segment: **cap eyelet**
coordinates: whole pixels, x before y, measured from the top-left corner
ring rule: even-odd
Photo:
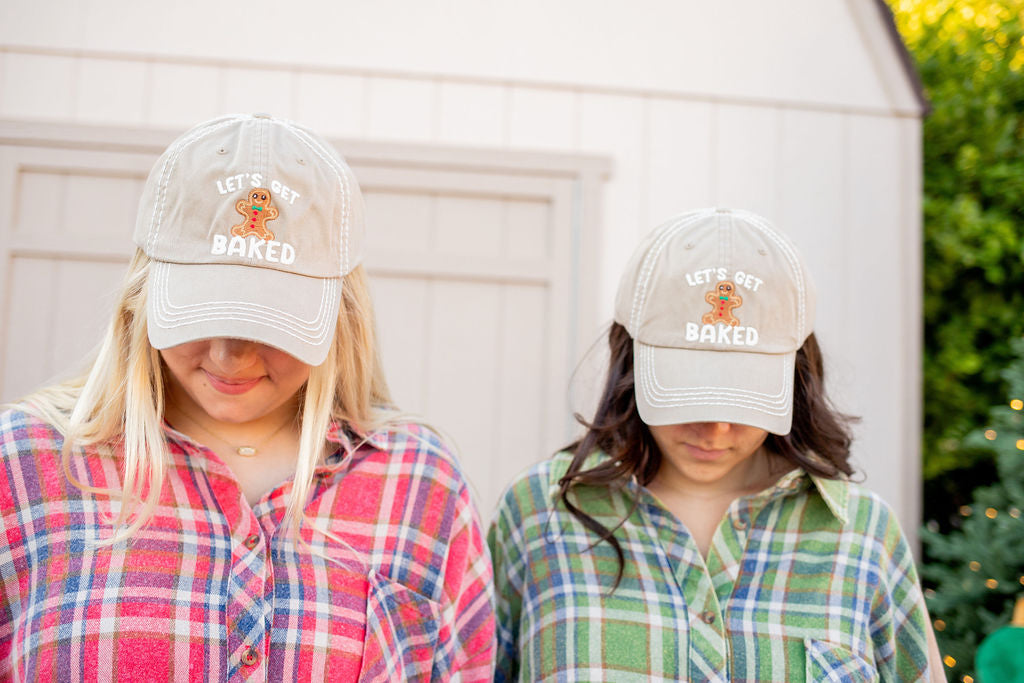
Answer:
[[[228,150],[224,147],[219,147],[217,150],[217,154],[222,155],[227,154]]]
[[[685,249],[689,250],[695,248],[695,244],[696,243],[690,242],[685,245]]]
[[[298,157],[297,162],[299,165],[305,165],[306,163],[305,159],[303,158],[299,158]]]
[[[766,256],[768,252],[767,251],[767,250],[763,248],[759,248],[758,251],[759,254],[763,256]]]

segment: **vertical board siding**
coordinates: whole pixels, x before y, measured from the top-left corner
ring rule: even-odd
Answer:
[[[224,85],[223,70],[215,66],[154,62],[151,66],[148,92],[147,123],[155,126],[185,130],[199,122],[221,114],[236,111],[233,107],[222,98]]]
[[[365,101],[366,79],[361,76],[339,74],[315,73],[301,71],[295,75],[295,92],[294,115],[296,120],[327,136],[359,138],[365,134],[366,122],[366,110]]]
[[[65,176],[65,188],[60,202],[64,207],[60,224],[63,234],[85,238],[94,238],[98,236],[121,239],[133,229],[137,216],[138,202],[144,183],[141,179],[115,175],[91,175],[70,173]],[[88,214],[94,211],[103,212],[103,221],[90,220]],[[51,197],[51,202],[57,197]]]
[[[147,93],[150,84],[147,75],[147,65],[143,63],[109,59],[81,58],[79,62],[79,83],[75,110],[77,120],[111,124],[140,125],[145,122]]]
[[[868,483],[888,501],[901,501],[908,487],[915,488],[906,478],[902,467],[893,467],[892,463],[914,455],[901,452],[905,445],[904,430],[918,428],[905,422],[913,417],[907,402],[909,387],[904,385],[903,357],[899,350],[909,340],[906,335],[920,313],[917,302],[904,287],[917,289],[917,282],[905,282],[906,264],[902,247],[904,226],[903,195],[905,188],[900,165],[892,156],[900,147],[900,122],[875,117],[851,116],[848,157],[850,161],[848,257],[855,270],[848,286],[856,290],[850,296],[846,332],[855,345],[856,382],[849,391],[864,422],[858,427],[857,464],[869,474]]]
[[[12,261],[7,320],[3,332],[6,351],[4,365],[4,395],[12,399],[37,388],[41,381],[69,377],[83,369],[83,363],[99,342],[113,308],[113,296],[122,278],[126,262],[108,263],[91,261],[59,260],[19,257]]]
[[[90,356],[99,343],[113,312],[117,293],[127,264],[120,262],[110,263],[67,259],[58,262],[54,278],[53,297],[50,304],[53,317],[48,328],[53,331],[48,362],[50,373],[75,373],[84,369],[83,361]]]
[[[227,67],[222,70],[220,91],[218,98],[221,110],[229,112],[266,112],[282,118],[294,119],[293,102],[293,78],[291,72],[280,70],[262,70],[249,68]]]
[[[371,294],[374,302],[380,353],[390,391],[397,406],[403,410],[418,414],[425,414],[428,360],[420,350],[424,347],[428,332],[428,319],[431,311],[428,290],[429,283],[418,279],[394,277],[374,272],[373,268],[368,268]]]
[[[564,151],[577,149],[579,142],[578,131],[579,117],[577,93],[550,89],[540,89],[524,87],[511,87],[508,108],[508,146],[520,149],[554,149]]]
[[[610,317],[620,273],[639,238],[650,229],[647,217],[646,193],[642,187],[646,173],[645,103],[643,99],[610,95],[589,94],[582,96],[580,122],[581,150],[592,153],[605,154],[615,159],[616,165],[604,196],[604,220],[606,228],[603,235],[603,252],[600,270],[608,276],[601,277],[597,294],[602,317]]]
[[[711,206],[715,203],[716,134],[717,124],[712,105],[653,97],[648,106],[646,137],[647,214],[652,228],[685,210]]]
[[[775,220],[778,214],[779,132],[779,110],[769,107],[718,105],[716,115],[718,121],[716,141],[716,205],[745,208]]]
[[[436,209],[435,197],[431,194],[374,189],[370,191],[364,191],[364,199],[366,207],[366,242],[368,250],[379,249],[400,249],[418,253],[425,253],[431,249],[434,241],[433,233],[436,223],[434,216]]]
[[[51,311],[55,300],[57,264],[51,260],[30,258],[14,258],[9,267],[9,281],[6,306],[7,317],[3,326],[4,364],[4,401],[23,395],[38,386],[41,378],[52,378],[56,372],[51,363],[54,336],[47,327],[51,320],[40,320],[39,311]],[[62,366],[62,371],[69,369]]]
[[[11,223],[13,234],[39,235],[44,234],[59,233],[65,222],[66,203],[60,199],[66,195],[67,181],[67,174],[55,174],[33,169],[18,169],[15,180],[13,214]]]
[[[438,126],[436,107],[435,84],[429,80],[397,78],[376,78],[368,80],[367,101],[367,136],[373,139],[409,142],[433,142]]]
[[[481,486],[486,486],[483,499],[496,502],[510,480],[528,464],[544,457],[545,450],[557,447],[546,438],[553,416],[536,398],[546,394],[546,377],[544,372],[524,371],[528,368],[544,368],[547,363],[547,347],[543,342],[549,335],[545,328],[549,292],[541,287],[503,286],[497,353],[498,384],[494,393],[495,438],[493,456],[487,459],[488,466],[483,471],[476,473]],[[492,509],[482,509],[484,517],[489,519]]]
[[[0,101],[0,116],[14,118],[32,118],[44,120],[76,120],[75,112],[78,95],[78,74],[79,60],[70,57],[16,53],[7,52],[3,62],[3,95]]]
[[[434,245],[434,249],[439,253],[471,258],[475,256],[497,258],[502,255],[502,244],[507,231],[504,222],[504,201],[497,198],[484,198],[468,196],[441,196],[436,199]]]
[[[499,368],[494,361],[500,335],[508,331],[500,329],[501,311],[501,285],[482,283],[433,281],[429,289],[429,317],[427,321],[428,334],[425,344],[406,350],[413,353],[422,353],[427,360],[427,394],[423,413],[427,418],[449,432],[454,438],[455,446],[469,478],[476,488],[477,500],[488,506],[494,501],[483,496],[489,465],[493,461],[498,441],[494,405],[494,393],[498,384]],[[472,428],[457,429],[461,425]]]
[[[544,261],[551,257],[553,249],[551,231],[547,228],[552,222],[549,203],[519,201],[505,203],[503,221],[505,227],[502,241],[501,250],[509,259],[519,261]]]
[[[442,82],[439,87],[439,128],[436,141],[447,144],[477,145],[501,148],[507,142],[508,89],[501,86],[446,82]]]
[[[797,111],[782,111],[779,176],[779,208],[774,220],[799,246],[807,261],[817,290],[816,329],[823,333],[820,341],[827,356],[848,356],[852,350],[849,335],[843,330],[848,302],[848,256],[846,248],[848,224],[843,187],[845,172],[844,120],[842,115]]]

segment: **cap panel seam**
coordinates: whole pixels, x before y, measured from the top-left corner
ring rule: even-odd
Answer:
[[[805,336],[806,328],[806,318],[805,314],[806,302],[806,286],[803,271],[795,251],[770,224],[754,214],[745,214],[750,223],[771,239],[784,255],[797,281],[798,299],[798,318],[799,336]]]
[[[666,228],[663,234],[658,237],[645,256],[637,282],[632,309],[629,322],[630,333],[636,336],[639,326],[639,318],[646,303],[648,286],[654,270],[654,265],[666,242],[679,231],[687,227],[698,220],[707,216],[711,210],[704,210],[696,213],[687,215],[681,218],[677,223]]]
[[[257,158],[258,169],[261,174],[269,176],[270,161],[269,140],[269,119],[255,119],[260,130],[259,141],[260,139],[259,155]]]
[[[150,253],[153,249],[162,224],[164,205],[166,201],[169,178],[180,156],[190,146],[226,126],[232,125],[242,117],[234,117],[223,121],[217,125],[194,132],[180,140],[173,153],[166,158],[157,187],[158,200],[154,203],[153,213],[150,220],[149,234],[144,251],[152,257]]]
[[[324,161],[335,174],[342,192],[343,201],[342,240],[341,248],[340,271],[342,275],[349,273],[349,234],[352,211],[350,191],[346,169],[333,155],[323,150],[321,145],[303,130],[285,121],[279,121],[278,123],[289,130],[306,144],[308,148]]]
[[[721,265],[731,267],[731,260],[727,257],[733,253],[731,243],[733,235],[733,216],[730,214],[725,214],[720,212],[716,212],[716,216],[718,220],[717,228],[722,238],[718,242],[718,260]]]

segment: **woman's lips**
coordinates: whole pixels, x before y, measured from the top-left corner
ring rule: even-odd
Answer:
[[[705,449],[695,445],[686,444],[692,458],[701,461],[714,461],[721,457],[727,453],[727,449]]]
[[[253,379],[235,379],[223,378],[204,370],[204,372],[212,387],[219,392],[231,395],[237,395],[245,393],[251,390],[261,381],[262,377],[258,377]]]

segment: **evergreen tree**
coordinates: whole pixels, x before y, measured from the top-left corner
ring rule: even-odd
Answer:
[[[1016,358],[1001,374],[1010,390],[1010,400],[988,410],[988,425],[970,432],[964,440],[965,447],[990,449],[995,455],[998,476],[994,484],[974,489],[973,503],[960,508],[961,527],[944,535],[933,521],[921,532],[925,547],[932,561],[922,567],[922,575],[933,587],[926,594],[939,645],[953,680],[968,683],[978,678],[974,671],[974,653],[984,637],[1010,622],[1016,600],[1024,594],[1024,441],[1024,337],[1010,343]]]

